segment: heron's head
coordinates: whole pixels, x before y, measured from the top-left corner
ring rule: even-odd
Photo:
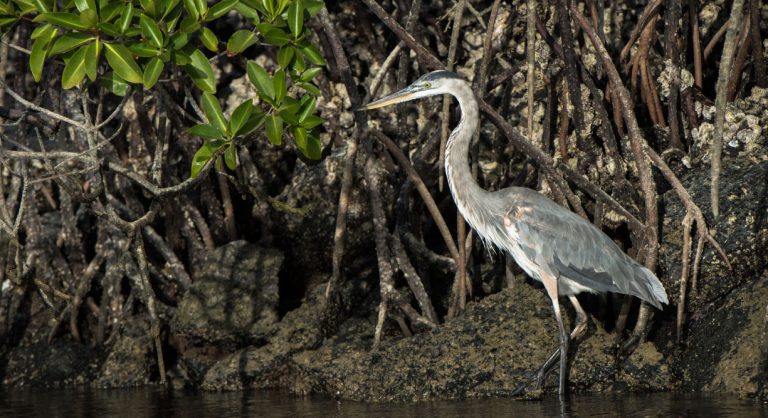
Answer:
[[[438,70],[424,75],[407,87],[397,92],[363,106],[357,110],[370,110],[394,104],[426,97],[444,94],[450,94],[455,90],[451,88],[456,82],[466,83],[462,77],[452,72],[444,70]]]

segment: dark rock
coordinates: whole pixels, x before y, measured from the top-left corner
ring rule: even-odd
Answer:
[[[696,289],[690,289],[687,296],[687,310],[695,312],[742,286],[754,281],[768,265],[768,210],[768,161],[750,166],[743,165],[743,160],[728,159],[723,162],[721,177],[720,219],[716,224],[708,219],[714,236],[729,257],[733,271],[729,271],[719,254],[707,243],[705,247]],[[660,279],[664,282],[671,301],[677,301],[682,262],[682,245],[683,235],[681,222],[686,212],[673,190],[664,194],[662,205],[664,209],[659,260]],[[690,172],[683,180],[685,187],[705,214],[710,214],[710,167],[706,164]],[[692,252],[695,252],[697,237],[694,226]]]
[[[9,356],[7,367],[3,381],[3,386],[30,386],[37,387],[72,386],[85,384],[90,380],[88,372],[92,372],[91,363],[93,353],[86,347],[78,343],[67,341],[55,341],[49,344],[47,339],[43,338],[29,345],[25,344],[16,348]]]
[[[679,353],[675,362],[682,373],[682,386],[684,390],[705,391],[738,395],[742,397],[756,397],[767,398],[768,375],[765,373],[768,356],[766,352],[768,337],[768,318],[766,308],[768,304],[768,270],[757,281],[736,290],[711,306],[691,321],[687,346]]]
[[[150,324],[144,319],[132,318],[120,325],[114,337],[114,341],[106,349],[107,355],[100,367],[98,375],[93,382],[95,386],[108,388],[116,387],[140,386],[149,384],[156,374],[157,360],[152,340],[150,336]]]
[[[172,332],[192,342],[214,343],[222,346],[224,350],[241,347],[248,344],[262,344],[265,339],[276,331],[274,326],[278,320],[277,308],[279,300],[278,276],[283,260],[282,254],[277,250],[260,248],[244,241],[236,241],[223,246],[210,253],[202,263],[202,267],[189,290],[182,298],[171,322]]]
[[[277,207],[274,212],[275,242],[292,262],[284,268],[290,282],[283,285],[288,291],[282,296],[293,297],[295,301],[284,301],[291,309],[296,307],[305,293],[315,284],[326,281],[331,272],[331,260],[340,186],[344,161],[344,154],[338,152],[313,165],[297,163],[289,184],[285,186],[275,200],[281,202],[282,207]],[[367,192],[365,188],[353,187],[348,201],[349,205],[346,219],[347,229],[345,244],[345,259],[354,260],[363,251],[369,251],[373,244]],[[352,174],[362,173],[361,167]]]
[[[33,297],[31,303],[29,323],[17,345],[10,348],[5,358],[5,369],[3,373],[2,386],[24,386],[43,387],[83,385],[90,381],[95,371],[95,353],[90,348],[68,338],[57,338],[49,343],[48,336],[54,322],[50,311],[37,297]]]
[[[290,355],[299,351],[316,349],[322,342],[323,338],[318,323],[323,307],[324,298],[323,294],[324,286],[320,285],[308,294],[300,308],[288,312],[279,324],[278,332],[271,338],[270,343],[262,347],[249,347],[224,358],[212,366],[207,372],[201,386],[208,390],[233,390],[251,386],[258,387],[286,387],[286,381],[293,379],[288,371]]]
[[[365,401],[404,401],[509,395],[513,389],[526,380],[529,373],[540,365],[557,345],[556,325],[550,303],[543,291],[528,285],[522,285],[470,304],[463,314],[431,331],[406,338],[395,336],[385,339],[378,351],[370,351],[375,318],[353,317],[342,325],[338,335],[318,346],[319,338],[291,345],[289,340],[274,339],[269,346],[241,351],[212,367],[203,386],[208,389],[226,389],[280,387],[299,393],[321,393],[342,398]],[[643,391],[656,386],[645,381],[651,374],[659,385],[669,382],[670,376],[665,366],[659,366],[661,356],[650,343],[642,344],[643,354],[633,358],[626,369],[618,375],[613,355],[615,339],[600,328],[592,326],[588,336],[572,349],[570,381],[574,390],[589,391],[617,387]],[[297,316],[311,317],[318,308],[318,303],[306,303],[294,312]],[[556,385],[556,369],[547,380],[549,390]],[[290,323],[280,327],[290,335],[299,335],[305,332],[290,332]]]

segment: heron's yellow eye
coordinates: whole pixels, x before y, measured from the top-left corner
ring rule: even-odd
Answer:
[[[425,84],[424,82],[424,88],[431,88],[432,86],[430,82],[426,82]]]

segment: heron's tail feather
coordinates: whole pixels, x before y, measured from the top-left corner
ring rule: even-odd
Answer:
[[[662,309],[661,304],[667,304],[669,303],[667,294],[664,287],[657,277],[649,270],[642,266],[638,265],[639,269],[638,273],[641,275],[636,282],[638,285],[637,292],[635,295],[659,309]]]

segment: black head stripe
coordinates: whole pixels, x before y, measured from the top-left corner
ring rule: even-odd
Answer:
[[[437,70],[439,71],[434,71],[424,75],[417,80],[421,82],[426,82],[441,79],[462,79],[464,78],[455,73],[450,71],[444,70]]]

